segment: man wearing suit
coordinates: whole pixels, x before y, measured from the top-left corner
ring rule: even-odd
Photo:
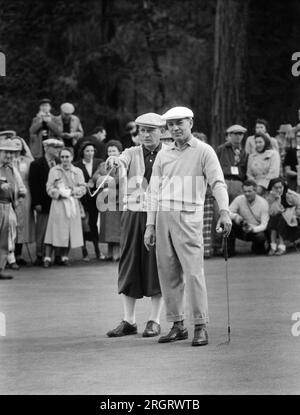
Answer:
[[[46,185],[50,168],[54,167],[58,162],[57,158],[59,151],[63,146],[63,144],[60,140],[54,139],[50,139],[43,141],[44,151],[44,156],[32,162],[30,166],[29,175],[29,184],[32,200],[32,207],[36,212],[36,265],[43,265],[44,248],[45,250],[44,240],[48,219],[51,203],[51,199],[46,191]]]

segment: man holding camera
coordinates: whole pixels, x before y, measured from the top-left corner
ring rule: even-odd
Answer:
[[[262,197],[256,194],[257,184],[252,180],[246,180],[243,184],[243,194],[236,197],[229,206],[230,214],[233,224],[231,232],[228,239],[228,255],[231,256],[235,255],[235,239],[237,238],[246,241],[252,241],[252,252],[256,254],[263,254],[267,253],[266,246],[267,239],[265,231],[267,227],[269,219],[269,207],[267,201]]]
[[[31,126],[29,131],[30,135],[29,147],[34,158],[37,159],[43,156],[43,141],[51,138],[55,138],[60,136],[60,132],[58,127],[55,121],[55,116],[51,112],[51,102],[48,98],[40,100],[39,111],[36,116],[33,118]]]

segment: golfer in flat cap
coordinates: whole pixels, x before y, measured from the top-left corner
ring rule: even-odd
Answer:
[[[166,121],[167,127],[175,142],[159,152],[154,163],[152,176],[148,191],[147,206],[147,225],[144,240],[146,246],[149,250],[151,245],[156,242],[156,249],[159,278],[167,314],[167,320],[173,322],[173,326],[168,334],[159,338],[159,343],[167,343],[188,338],[188,332],[184,325],[184,304],[185,284],[189,290],[188,301],[191,307],[191,314],[195,328],[192,346],[200,346],[208,344],[208,336],[206,328],[208,321],[208,307],[206,286],[203,267],[203,239],[202,235],[203,219],[203,208],[207,184],[209,184],[220,209],[220,217],[217,224],[217,228],[223,228],[226,235],[230,234],[231,224],[229,213],[227,190],[222,170],[215,152],[212,147],[194,137],[191,132],[193,124],[193,112],[185,107],[175,107],[166,112],[162,117]]]
[[[155,251],[155,246],[150,246],[148,252],[143,243],[147,214],[145,210],[145,194],[152,172],[152,166],[161,148],[166,146],[160,143],[160,139],[165,123],[158,114],[152,113],[140,115],[135,121],[139,128],[139,137],[142,145],[128,148],[118,157],[109,157],[106,162],[106,167],[108,171],[113,166],[119,167],[120,183],[124,177],[126,182],[125,189],[125,210],[122,215],[121,222],[121,256],[119,266],[118,291],[122,296],[124,313],[123,319],[117,327],[107,333],[107,337],[118,337],[137,333],[137,328],[135,312],[136,299],[144,297],[151,297],[151,312],[143,334],[144,337],[152,337],[160,334],[160,316],[162,304],[162,299],[157,270]]]

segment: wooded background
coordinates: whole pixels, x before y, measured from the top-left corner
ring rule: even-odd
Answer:
[[[272,135],[281,123],[298,123],[300,79],[291,76],[292,54],[300,49],[300,0],[164,0],[14,0],[8,1],[0,0],[0,50],[7,55],[7,77],[0,77],[0,129],[14,129],[26,139],[31,120],[38,110],[38,99],[48,97],[53,101],[53,112],[58,114],[60,103],[72,101],[88,135],[97,124],[104,124],[111,139],[123,135],[126,122],[145,112],[154,111],[160,113],[175,105],[187,105],[195,112],[195,130],[208,133],[210,143],[216,145],[224,141],[224,130],[229,124],[242,123],[252,131],[255,118],[262,117],[270,121]]]

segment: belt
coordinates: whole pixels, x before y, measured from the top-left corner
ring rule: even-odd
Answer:
[[[241,179],[237,177],[232,176],[230,177],[225,177],[224,176],[225,180],[230,181],[235,181],[242,182],[242,180]]]
[[[8,204],[7,205],[11,204],[11,201],[5,200],[0,200],[0,204],[6,204],[4,205]]]

